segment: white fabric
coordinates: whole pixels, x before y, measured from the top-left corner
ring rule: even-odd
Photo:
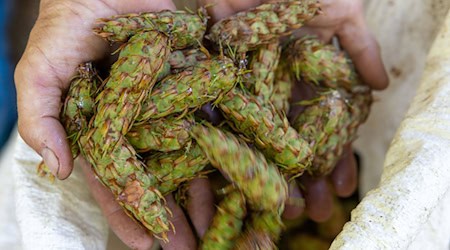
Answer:
[[[36,167],[41,158],[18,137],[16,131],[15,135],[14,144],[9,145],[9,155],[3,155],[10,159],[7,165],[0,165],[1,171],[8,172],[0,179],[10,182],[12,191],[7,200],[0,203],[0,218],[4,217],[9,218],[8,223],[0,227],[0,235],[4,236],[4,240],[0,237],[1,249],[105,249],[108,236],[108,229],[107,224],[98,207],[87,189],[87,185],[79,168],[76,167],[69,179],[52,183],[36,175]],[[9,205],[6,210],[3,204]],[[16,248],[9,248],[7,244]]]
[[[444,212],[450,209],[448,193],[450,184],[450,106],[450,12],[429,54],[423,77],[416,95],[397,133],[387,154],[382,177],[379,187],[369,192],[353,212],[351,222],[347,223],[341,233],[333,243],[331,249],[358,249],[362,246],[366,249],[418,249],[424,246],[428,249],[448,249],[450,240],[450,216]]]

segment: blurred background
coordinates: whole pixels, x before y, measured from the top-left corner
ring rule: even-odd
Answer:
[[[8,0],[0,0],[0,112],[1,116],[0,123],[0,150],[2,150],[12,131],[17,121],[16,94],[13,79],[13,69],[21,54],[26,44],[26,37],[35,19],[36,15],[29,15],[29,12],[35,12],[37,4],[37,1],[20,0],[16,1]],[[22,8],[20,15],[22,19],[18,19],[17,13]]]

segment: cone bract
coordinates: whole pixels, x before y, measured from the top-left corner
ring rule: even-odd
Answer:
[[[311,164],[312,156],[312,151],[308,143],[300,137],[296,130],[291,127],[285,115],[276,111],[270,103],[263,105],[258,98],[248,93],[237,88],[234,88],[224,96],[223,100],[219,103],[219,107],[227,119],[227,121],[235,130],[244,135],[254,143],[256,147],[262,151],[265,155],[283,168],[281,171],[295,175],[301,174]]]
[[[222,59],[218,58],[199,62],[192,71],[187,70],[167,77],[156,86],[148,98],[144,102],[140,116],[138,118],[139,121],[158,118],[177,113],[186,113],[190,109],[199,108],[208,102],[215,100],[228,91],[235,85],[237,69],[229,58],[223,57]]]
[[[189,133],[190,128],[193,124],[194,120],[192,116],[187,116],[182,119],[175,119],[178,117],[171,116],[160,118],[161,119],[147,121],[144,123],[134,125],[126,135],[126,137],[134,148],[139,152],[146,152],[152,150],[167,152],[181,149],[191,142],[191,137]]]
[[[215,249],[225,250],[232,249],[234,244],[234,239],[236,239],[241,232],[243,224],[243,221],[247,213],[245,199],[239,190],[235,190],[225,196],[218,206],[212,222],[205,234],[200,245],[200,249],[206,250]]]
[[[155,177],[146,173],[143,163],[138,160],[136,153],[125,137],[139,112],[142,100],[147,96],[165,62],[168,58],[170,50],[167,37],[158,32],[145,32],[134,35],[121,50],[118,59],[113,65],[103,91],[99,95],[96,100],[97,104],[96,115],[92,118],[89,132],[80,139],[82,153],[92,165],[97,175],[104,185],[110,189],[119,203],[126,209],[127,213],[141,223],[153,233],[166,240],[166,232],[170,230],[170,224],[167,217],[169,212],[159,191],[155,187],[158,181]]]
[[[194,142],[188,149],[184,149],[167,153],[158,153],[151,155],[146,158],[147,171],[158,178],[159,182],[158,189],[164,195],[176,190],[180,184],[199,176],[201,171],[206,167],[209,161],[199,146]]]
[[[135,14],[130,14],[113,16],[109,18],[103,18],[98,20],[94,32],[98,35],[112,42],[123,42],[135,34],[144,31],[148,31],[152,30],[164,33],[170,37],[171,45],[174,49],[183,49],[198,44],[203,38],[206,28],[207,17],[204,9],[199,9],[199,15],[179,10],[175,11],[165,10],[158,12],[150,12]]]
[[[209,39],[217,44],[221,44],[225,48],[230,47],[238,52],[244,52],[255,49],[260,45],[276,42],[282,36],[288,35],[291,31],[302,27],[304,23],[308,21],[318,14],[319,6],[317,0],[306,0],[302,1],[288,1],[267,3],[245,11],[239,12],[233,15],[222,19],[212,26],[208,35]]]
[[[210,126],[206,127],[201,125],[197,125],[192,128],[192,135],[203,150],[213,166],[219,169],[228,176],[233,183],[243,192],[249,205],[252,209],[257,211],[264,210],[271,210],[282,211],[284,208],[284,203],[287,198],[287,183],[274,164],[268,162],[260,152],[250,149],[247,144],[238,140],[233,134],[221,131],[220,129]]]

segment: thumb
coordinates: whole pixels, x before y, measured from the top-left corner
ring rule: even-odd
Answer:
[[[43,157],[45,163],[56,177],[60,179],[66,179],[70,174],[73,167],[73,158],[68,143],[66,133],[59,120],[63,90],[62,84],[56,85],[48,84],[61,81],[57,79],[52,79],[52,70],[50,66],[42,62],[40,64],[33,61],[43,57],[35,56],[24,56],[16,68],[15,75],[16,89],[17,87],[18,126],[19,132],[24,141]]]

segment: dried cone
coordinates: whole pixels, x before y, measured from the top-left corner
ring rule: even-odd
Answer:
[[[133,126],[130,131],[126,135],[126,137],[133,147],[139,152],[146,152],[152,150],[167,152],[182,149],[191,142],[191,138],[189,131],[194,122],[193,116],[187,116],[181,120],[174,116],[168,116],[160,119],[147,121],[144,123]]]
[[[151,94],[144,102],[140,116],[138,118],[139,121],[144,121],[150,119],[154,119],[181,112],[186,113],[191,109],[199,108],[208,102],[215,100],[228,91],[235,85],[237,77],[237,69],[229,58],[223,57],[199,62],[192,71],[185,71],[167,77],[155,87]]]
[[[261,104],[261,101],[256,97],[237,88],[235,88],[226,94],[219,104],[219,107],[226,118],[228,123],[236,130],[252,141],[266,156],[282,167],[282,171],[289,174],[296,175],[302,174],[307,167],[311,164],[312,156],[312,151],[308,143],[300,137],[296,130],[291,127],[285,115],[276,111],[270,103],[265,105]]]
[[[95,33],[100,36],[111,42],[125,42],[132,36],[140,32],[153,30],[164,33],[170,37],[171,45],[174,49],[183,49],[198,44],[203,38],[206,29],[207,17],[206,12],[203,8],[198,10],[198,14],[192,14],[185,11],[175,11],[165,10],[158,12],[134,14],[119,15],[108,18],[97,19],[97,25],[94,29]]]
[[[217,207],[217,211],[210,226],[203,237],[200,249],[206,250],[215,249],[225,250],[233,248],[234,240],[238,237],[242,230],[243,222],[247,212],[245,199],[239,190],[235,190],[228,194],[227,194]]]
[[[254,53],[250,62],[249,69],[251,72],[249,79],[247,79],[246,83],[247,87],[251,92],[257,96],[260,96],[264,103],[268,102],[271,95],[273,91],[273,86],[276,68],[277,68],[280,57],[281,52],[281,48],[278,42],[265,45],[261,45]]]
[[[219,44],[226,48],[230,45],[237,52],[245,52],[256,49],[259,45],[272,43],[277,41],[280,37],[288,35],[291,31],[299,28],[319,13],[319,5],[317,0],[304,0],[302,1],[286,1],[263,4],[252,9],[247,10],[228,17],[221,20],[212,26],[208,35],[208,38],[217,44]]]
[[[99,80],[100,80],[91,63],[84,63],[79,65],[77,70],[78,72],[76,76],[72,78],[68,92],[60,116],[61,122],[64,127],[67,134],[73,157],[76,158],[79,153],[78,141],[81,135],[85,133],[88,128],[88,123],[94,112],[94,95],[99,85]],[[43,176],[50,175],[53,180],[53,175],[51,175],[50,171],[43,161],[38,166],[38,175]]]
[[[287,184],[285,180],[278,171],[275,165],[267,161],[263,155],[259,152],[249,148],[246,143],[240,142],[233,134],[221,131],[221,130],[210,125],[207,127],[201,125],[197,125],[192,128],[192,135],[203,150],[213,166],[221,170],[243,193],[250,207],[256,211],[266,210],[273,211],[283,211],[285,202],[288,196],[287,189]]]
[[[147,172],[157,177],[160,183],[158,186],[159,191],[164,195],[165,195],[176,190],[180,184],[202,175],[202,171],[207,165],[209,161],[199,146],[195,142],[187,149],[185,149],[167,153],[158,153],[148,156],[145,161],[147,166]]]
[[[118,60],[113,64],[110,75],[103,90],[96,99],[97,103],[96,115],[92,119],[90,124],[91,128],[89,132],[81,138],[81,149],[84,156],[92,165],[97,175],[104,185],[110,189],[119,203],[126,209],[127,213],[141,223],[153,233],[167,241],[166,232],[170,231],[170,223],[167,218],[169,211],[160,192],[156,188],[158,181],[155,177],[146,173],[144,164],[139,161],[133,148],[126,139],[125,135],[129,130],[140,110],[141,104],[156,81],[156,77],[169,55],[168,38],[160,33],[152,31],[138,34],[132,37],[126,45],[121,49]]]

